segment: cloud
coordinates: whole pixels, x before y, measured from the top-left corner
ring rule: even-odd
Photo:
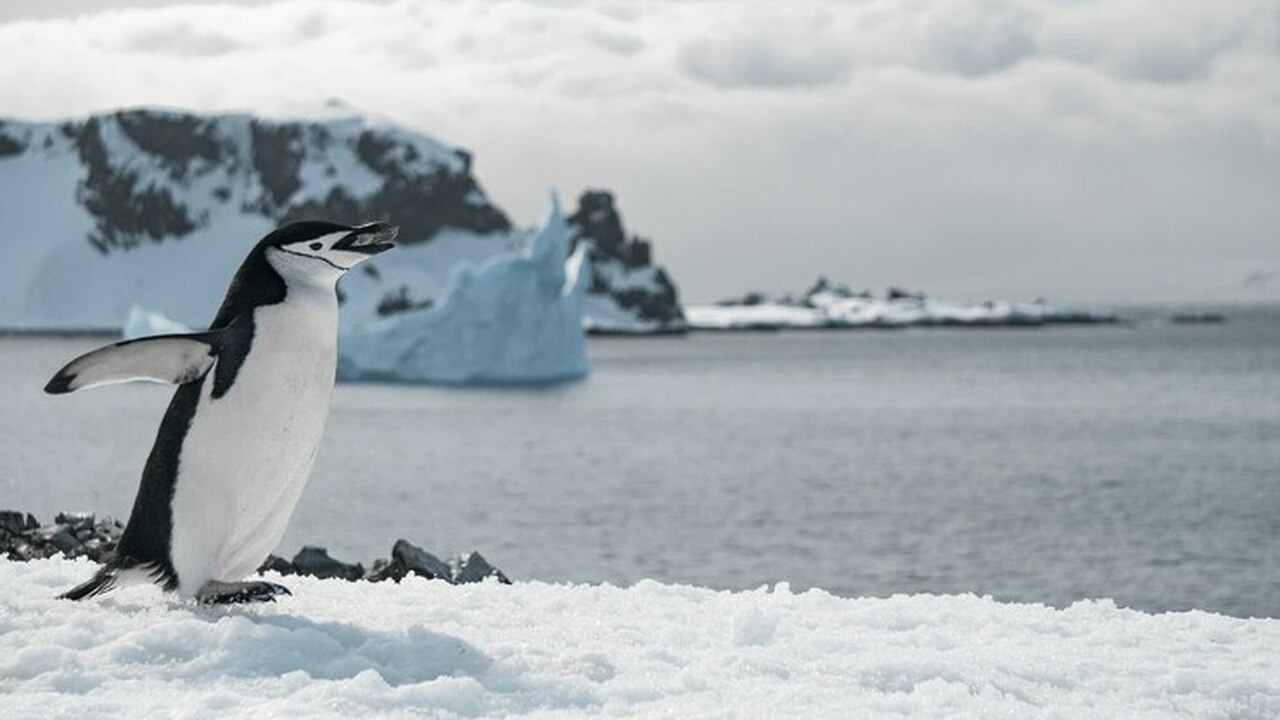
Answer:
[[[297,115],[331,98],[474,149],[480,174],[498,201],[524,219],[538,218],[545,187],[613,186],[636,230],[656,238],[658,252],[694,299],[729,295],[748,287],[799,287],[820,272],[865,284],[900,282],[982,294],[1094,293],[1111,286],[1153,293],[1190,284],[1208,267],[1232,279],[1280,262],[1272,228],[1280,226],[1280,177],[1280,17],[1273,0],[727,0],[616,0],[605,2],[289,0],[263,5],[217,3],[103,10],[84,0],[74,16],[0,23],[0,115],[50,118],[139,104]],[[1159,279],[1149,266],[1152,256],[1164,263]]]
[[[149,54],[177,56],[215,56],[228,54],[243,49],[244,45],[229,36],[216,32],[196,29],[186,22],[173,22],[132,28],[122,37],[119,47],[122,51]]]
[[[691,41],[679,48],[678,61],[681,68],[695,78],[719,87],[771,87],[775,88],[836,85],[846,81],[851,67],[850,60],[832,48],[781,45],[759,37],[743,36],[729,39]]]

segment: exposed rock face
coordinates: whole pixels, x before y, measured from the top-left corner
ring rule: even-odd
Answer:
[[[0,266],[0,329],[49,330],[103,330],[116,327],[135,304],[195,328],[206,325],[238,263],[254,242],[279,225],[300,219],[321,219],[350,224],[385,219],[400,225],[399,250],[393,257],[372,259],[340,284],[344,328],[442,304],[452,284],[452,269],[464,261],[474,264],[524,247],[532,235],[513,227],[506,215],[488,199],[473,173],[472,155],[421,134],[352,117],[320,120],[277,120],[244,115],[208,115],[137,108],[55,123],[0,121],[0,210],[8,228],[0,241],[7,262]],[[650,242],[627,235],[610,193],[590,190],[570,220],[573,237],[568,253],[584,240],[591,245],[592,272],[584,306],[584,326],[596,332],[682,332],[686,327],[674,285],[664,269],[654,266]]]
[[[593,272],[587,293],[596,303],[588,305],[588,329],[597,332],[683,332],[686,327],[676,288],[663,268],[652,265],[652,244],[636,235],[628,238],[611,192],[590,189],[580,196],[578,209],[567,219],[573,234],[573,248],[583,241],[590,244],[589,258]]]
[[[357,121],[321,122],[274,121],[242,116],[203,116],[152,110],[126,110],[61,124],[59,133],[73,145],[86,172],[76,189],[76,200],[94,217],[96,228],[87,239],[102,252],[128,249],[142,243],[182,238],[210,220],[209,205],[236,203],[241,211],[259,214],[279,224],[302,219],[322,219],[351,224],[368,220],[394,218],[406,243],[429,241],[444,225],[484,232],[509,230],[510,222],[500,210],[488,202],[470,170],[470,155],[403,131],[365,126]],[[0,130],[0,155],[21,147],[19,140]],[[23,129],[30,138],[41,134],[38,125]]]
[[[271,229],[298,219],[320,219],[349,224],[388,219],[399,225],[401,246],[426,246],[444,230],[481,236],[507,234],[513,227],[505,214],[489,201],[472,172],[471,155],[426,136],[394,127],[375,125],[358,118],[291,121],[240,115],[205,115],[144,109],[106,113],[59,123],[0,121],[0,188],[0,214],[9,219],[10,230],[0,242],[10,262],[0,270],[0,328],[106,328],[118,324],[128,306],[136,303],[196,326],[207,321],[243,253]],[[392,296],[389,287],[386,308],[413,307],[415,297]]]

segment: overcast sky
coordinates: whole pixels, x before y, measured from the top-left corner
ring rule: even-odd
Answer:
[[[141,0],[104,12],[88,0],[49,0],[0,5],[0,116],[52,118],[136,105],[291,114],[308,112],[330,98],[474,151],[478,175],[496,201],[524,225],[541,216],[548,186],[572,200],[584,186],[614,189],[630,230],[651,238],[688,300],[709,300],[750,290],[801,290],[820,273],[863,288],[903,285],[958,299],[1051,297],[1076,300],[1200,299],[1280,293],[1280,2],[1269,0],[622,0],[615,2],[452,0],[385,2],[293,0],[269,5],[245,3],[187,5]]]

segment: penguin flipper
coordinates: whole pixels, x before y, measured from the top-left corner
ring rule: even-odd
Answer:
[[[202,378],[213,364],[219,347],[220,331],[202,333],[157,336],[125,341],[100,348],[77,358],[58,371],[45,387],[45,392],[52,394],[64,394],[81,389],[138,380],[174,384],[183,384]]]

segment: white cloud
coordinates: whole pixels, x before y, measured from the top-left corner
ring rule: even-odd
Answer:
[[[226,4],[127,9],[31,22],[0,23],[0,115],[52,117],[136,104],[281,113],[314,108],[332,97],[476,150],[480,175],[502,203],[527,220],[537,217],[546,184],[571,193],[585,185],[614,186],[635,229],[657,239],[657,251],[694,298],[715,297],[752,286],[779,289],[822,273],[865,284],[918,283],[957,293],[1065,294],[1185,292],[1208,283],[1207,273],[1239,276],[1280,263],[1272,229],[1280,224],[1280,11],[1271,0],[767,0],[583,2],[293,0],[259,7]]]

